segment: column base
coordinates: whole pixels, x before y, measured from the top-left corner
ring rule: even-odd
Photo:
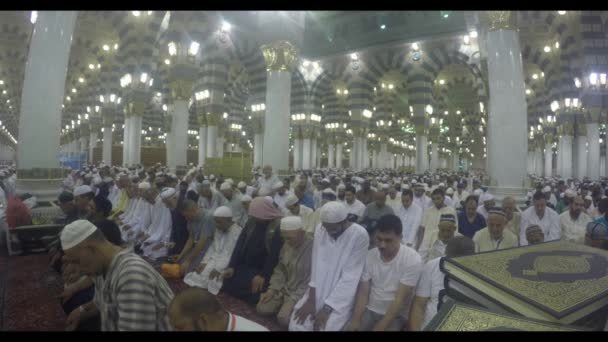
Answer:
[[[17,179],[16,188],[17,195],[28,193],[36,197],[39,204],[55,201],[62,190],[63,179]]]
[[[499,187],[489,186],[488,191],[494,196],[495,200],[497,206],[501,206],[502,202],[505,197],[510,197],[514,198],[518,207],[524,207],[527,199],[527,189],[523,188],[517,188]]]

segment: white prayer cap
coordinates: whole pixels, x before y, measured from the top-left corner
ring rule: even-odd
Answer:
[[[543,193],[550,192],[551,192],[551,187],[549,186],[545,186],[542,191]]]
[[[60,239],[63,250],[67,250],[76,246],[94,233],[97,229],[95,225],[90,222],[86,220],[77,220],[72,223],[65,226],[61,233]]]
[[[389,187],[389,185],[387,184],[383,184],[382,187],[384,189],[388,189]]]
[[[322,194],[331,194],[335,196],[336,196],[336,193],[330,188],[326,188],[328,189],[324,189],[322,192]]]
[[[210,181],[211,180],[215,179],[215,177],[213,174],[209,176]]]
[[[418,183],[417,182],[416,178],[415,180],[414,178],[411,183],[414,184]]]
[[[486,192],[481,195],[479,199],[480,202],[484,202],[489,201],[494,199],[494,196],[489,193]]]
[[[223,183],[222,183],[220,187],[220,191],[226,190],[230,190],[232,188],[230,183],[229,182],[225,182]]]
[[[345,190],[346,186],[344,184],[340,184],[339,186],[338,184],[337,190]]]
[[[593,200],[591,196],[590,195],[586,195],[584,199],[590,201],[592,201]]]
[[[163,189],[160,195],[161,197],[161,199],[168,199],[172,197],[172,196],[176,194],[176,192],[175,188],[169,187]]]
[[[481,189],[477,189],[472,193],[476,196],[478,196],[482,195],[483,191]]]
[[[247,186],[247,184],[245,182],[241,181],[240,181],[237,186],[239,188],[246,188]]]
[[[441,187],[445,187],[445,184],[443,183],[441,183],[437,186]]]
[[[91,173],[87,173],[85,176],[85,178],[93,178],[93,174]]]
[[[337,223],[342,222],[346,220],[348,215],[348,211],[346,207],[341,203],[336,201],[332,201],[327,203],[321,208],[320,213],[321,223]]]
[[[283,187],[284,185],[283,183],[279,181],[280,182],[276,182],[272,187],[273,190],[277,190]]]
[[[100,185],[102,183],[102,179],[100,177],[96,176],[93,180],[93,184],[96,185]]]
[[[406,189],[410,189],[410,186],[408,184],[404,184],[401,186],[402,190]]]
[[[280,229],[286,231],[292,231],[296,230],[303,229],[303,224],[302,219],[298,216],[288,216],[283,218],[282,217],[280,224]]]
[[[113,182],[113,179],[110,177],[105,177],[104,179],[103,177],[103,182],[105,183],[109,183]]]
[[[241,198],[241,202],[250,202],[252,201],[252,197],[249,195],[243,195]]]
[[[293,194],[290,194],[285,201],[285,206],[292,206],[296,204],[299,200],[297,196]]]
[[[323,182],[330,183],[330,180],[328,178],[324,178],[320,181]]]
[[[568,189],[565,192],[565,196],[571,198],[576,196],[576,192],[572,191],[574,190]]]
[[[446,194],[451,195],[455,192],[454,191],[451,187],[446,190]]]
[[[216,217],[227,217],[232,218],[232,211],[229,207],[225,206],[220,206],[214,211],[213,216]]]
[[[82,185],[77,187],[74,189],[74,196],[79,196],[83,195],[87,193],[92,193],[93,191],[90,186],[86,185]]]
[[[230,185],[234,185],[234,180],[230,178],[229,178],[224,181],[230,184]]]
[[[162,172],[158,172],[154,175],[157,177],[161,176],[164,174]]]
[[[202,180],[204,181],[200,184],[203,186],[209,186],[211,185],[210,181],[206,180]]]
[[[142,190],[146,190],[151,188],[151,187],[150,183],[146,182],[142,182],[138,184],[138,188]]]

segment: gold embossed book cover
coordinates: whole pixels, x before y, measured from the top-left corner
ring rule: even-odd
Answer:
[[[529,318],[564,324],[571,324],[600,310],[608,305],[608,251],[590,247],[566,241],[555,241],[535,245],[501,250],[454,258],[444,258],[440,265],[441,269],[447,276],[467,285],[478,293],[513,312]]]
[[[500,314],[478,307],[467,305],[450,300],[444,304],[438,313],[424,329],[426,331],[577,331],[582,329],[539,321],[531,320],[520,316]]]

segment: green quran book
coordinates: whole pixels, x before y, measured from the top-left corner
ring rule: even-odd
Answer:
[[[519,316],[509,315],[493,312],[483,308],[467,305],[450,300],[444,304],[440,310],[424,329],[426,331],[584,331],[582,329],[529,319]]]
[[[442,259],[440,267],[448,279],[446,283],[448,291],[457,292],[493,311],[517,314],[528,318],[567,325],[583,320],[595,313],[603,313],[608,305],[608,251],[564,241],[554,241],[535,245],[476,254],[468,256]]]

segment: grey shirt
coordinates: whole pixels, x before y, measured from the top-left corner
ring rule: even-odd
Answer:
[[[373,202],[368,205],[367,206],[364,212],[364,218],[367,218],[371,220],[377,220],[381,217],[385,215],[391,214],[395,214],[393,210],[390,206],[386,205],[385,205],[381,208],[378,207],[375,202]]]

